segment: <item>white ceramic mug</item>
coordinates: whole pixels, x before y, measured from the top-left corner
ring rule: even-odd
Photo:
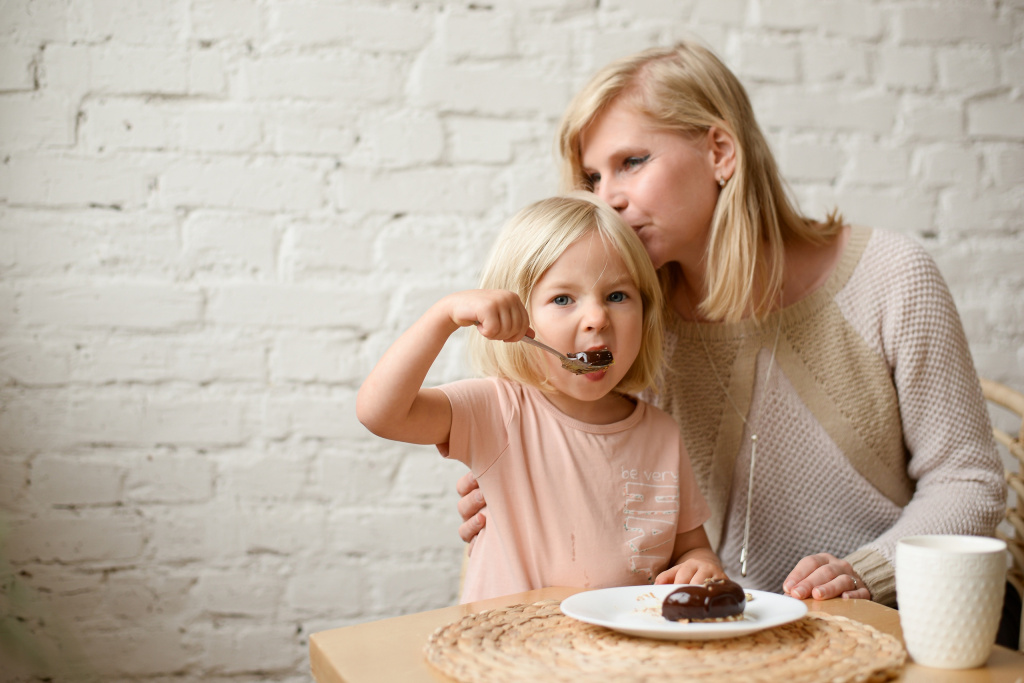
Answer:
[[[903,538],[897,543],[895,573],[900,622],[908,651],[915,662],[925,666],[949,669],[961,669],[982,666],[988,658],[995,640],[1002,609],[1007,563],[1005,542],[985,537],[946,535],[924,535]]]

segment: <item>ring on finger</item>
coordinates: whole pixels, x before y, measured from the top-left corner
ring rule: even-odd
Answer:
[[[859,586],[857,578],[851,576],[852,582],[853,580],[854,589],[858,589]]]

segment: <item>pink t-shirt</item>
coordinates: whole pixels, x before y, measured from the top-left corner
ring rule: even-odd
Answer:
[[[676,536],[702,525],[710,516],[709,508],[697,487],[677,423],[664,412],[640,400],[630,417],[609,425],[596,425],[578,421],[560,412],[538,389],[498,379],[469,379],[438,387],[448,396],[453,410],[450,443],[437,446],[443,455],[465,462],[475,474],[487,501],[487,523],[470,554],[461,601],[467,602],[548,586],[573,586],[589,588],[647,584],[670,565]]]

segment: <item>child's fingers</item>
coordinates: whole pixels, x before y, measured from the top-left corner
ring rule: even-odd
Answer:
[[[694,584],[702,584],[707,580],[711,579],[724,578],[724,575],[719,568],[708,565],[701,565],[688,582]]]
[[[477,325],[479,331],[486,339],[502,341],[518,341],[529,329],[529,319],[525,306],[516,294],[500,290],[478,292],[473,302],[472,312],[463,315]]]
[[[677,568],[673,567],[660,573],[655,579],[655,584],[657,585],[674,583],[674,580]]]

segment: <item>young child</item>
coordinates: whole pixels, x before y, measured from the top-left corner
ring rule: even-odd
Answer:
[[[629,395],[653,385],[662,361],[662,296],[655,271],[638,237],[616,212],[593,195],[583,192],[542,200],[523,209],[502,229],[478,289],[451,294],[438,301],[392,345],[362,385],[357,400],[358,419],[378,436],[412,443],[436,444],[442,455],[460,460],[472,469],[487,499],[487,525],[478,536],[466,569],[462,603],[547,586],[605,587],[651,583],[701,583],[704,579],[726,577],[702,527],[710,512],[697,487],[677,424],[664,412]],[[475,325],[469,345],[476,366],[489,378],[464,380],[434,388],[420,386],[451,333]],[[608,350],[615,360],[606,370],[573,375],[550,353],[518,341],[528,334],[565,353]]]

